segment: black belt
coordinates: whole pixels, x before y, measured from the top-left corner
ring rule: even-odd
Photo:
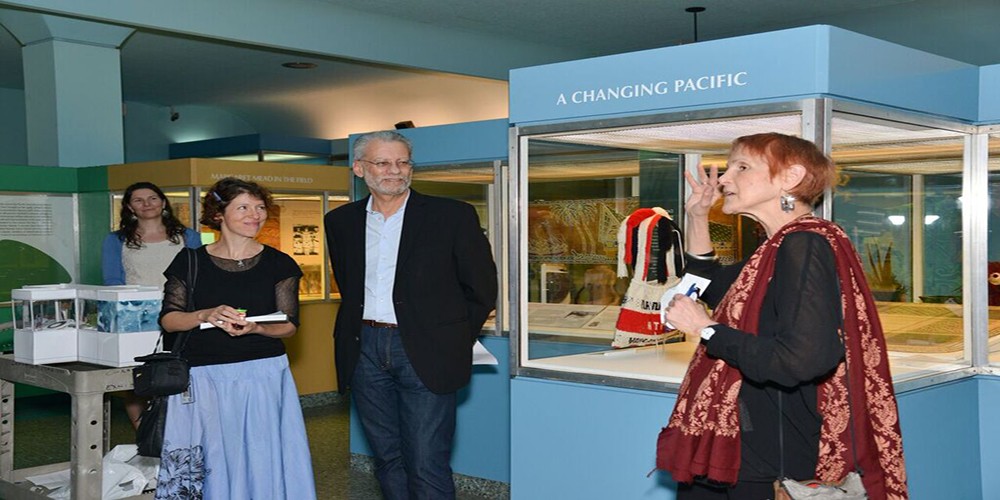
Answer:
[[[365,325],[375,328],[385,328],[398,329],[398,325],[391,323],[386,323],[370,320],[363,319],[362,322]]]

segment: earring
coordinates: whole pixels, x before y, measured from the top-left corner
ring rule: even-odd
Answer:
[[[162,208],[161,215],[163,217],[169,217],[170,213],[170,212],[168,209],[164,208],[163,210]]]
[[[129,215],[129,219],[132,221],[136,221],[137,219],[137,215],[133,212]]]
[[[795,203],[796,199],[793,195],[787,194],[782,194],[779,198],[780,203],[780,207],[782,211],[787,213],[792,212],[795,208]]]

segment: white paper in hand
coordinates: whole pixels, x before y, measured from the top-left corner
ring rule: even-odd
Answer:
[[[288,321],[286,313],[280,312],[276,312],[270,314],[246,317],[245,320],[249,322],[261,323],[280,322]],[[207,329],[218,326],[211,323],[205,322],[200,324],[200,329]]]
[[[690,273],[686,273],[678,284],[664,292],[660,300],[660,311],[661,321],[665,326],[667,330],[671,330],[675,328],[665,320],[665,309],[674,296],[679,294],[688,296],[696,300],[700,297],[701,293],[709,286],[712,280]]]

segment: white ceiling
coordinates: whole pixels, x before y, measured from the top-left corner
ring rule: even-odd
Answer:
[[[208,38],[140,27],[121,49],[124,100],[159,106],[216,106],[238,116],[263,133],[335,138],[387,126],[407,118],[419,126],[506,117],[506,81],[483,77],[501,75],[511,68],[538,63],[534,60],[519,64],[496,58],[497,68],[468,70],[464,76],[331,56],[250,46]],[[575,59],[693,42],[693,17],[683,9],[696,5],[708,8],[698,16],[698,36],[701,41],[812,24],[828,24],[981,66],[1000,62],[1000,0],[687,0],[302,0],[281,5],[317,4],[393,18],[392,22],[415,23],[427,33],[445,30],[491,37],[495,41],[551,47]],[[23,88],[20,46],[10,33],[0,29],[0,87]],[[289,70],[279,64],[290,61],[310,61],[320,65],[314,70]],[[478,68],[494,61],[490,53],[482,53]],[[0,6],[16,3],[19,9],[27,2],[0,1]],[[419,49],[419,37],[415,37],[412,49]],[[272,26],[268,29],[297,29]]]

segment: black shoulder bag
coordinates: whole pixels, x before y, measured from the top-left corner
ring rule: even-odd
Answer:
[[[135,395],[149,399],[146,407],[141,414],[139,426],[136,432],[136,441],[139,455],[159,458],[161,454],[167,413],[167,398],[171,395],[181,393],[189,388],[189,362],[180,355],[192,330],[179,333],[172,351],[154,352],[160,349],[163,338],[162,332],[153,353],[133,359],[144,364],[133,368],[133,382]],[[197,255],[194,250],[185,248],[188,253],[187,308],[188,312],[194,311],[194,287],[197,274]]]

